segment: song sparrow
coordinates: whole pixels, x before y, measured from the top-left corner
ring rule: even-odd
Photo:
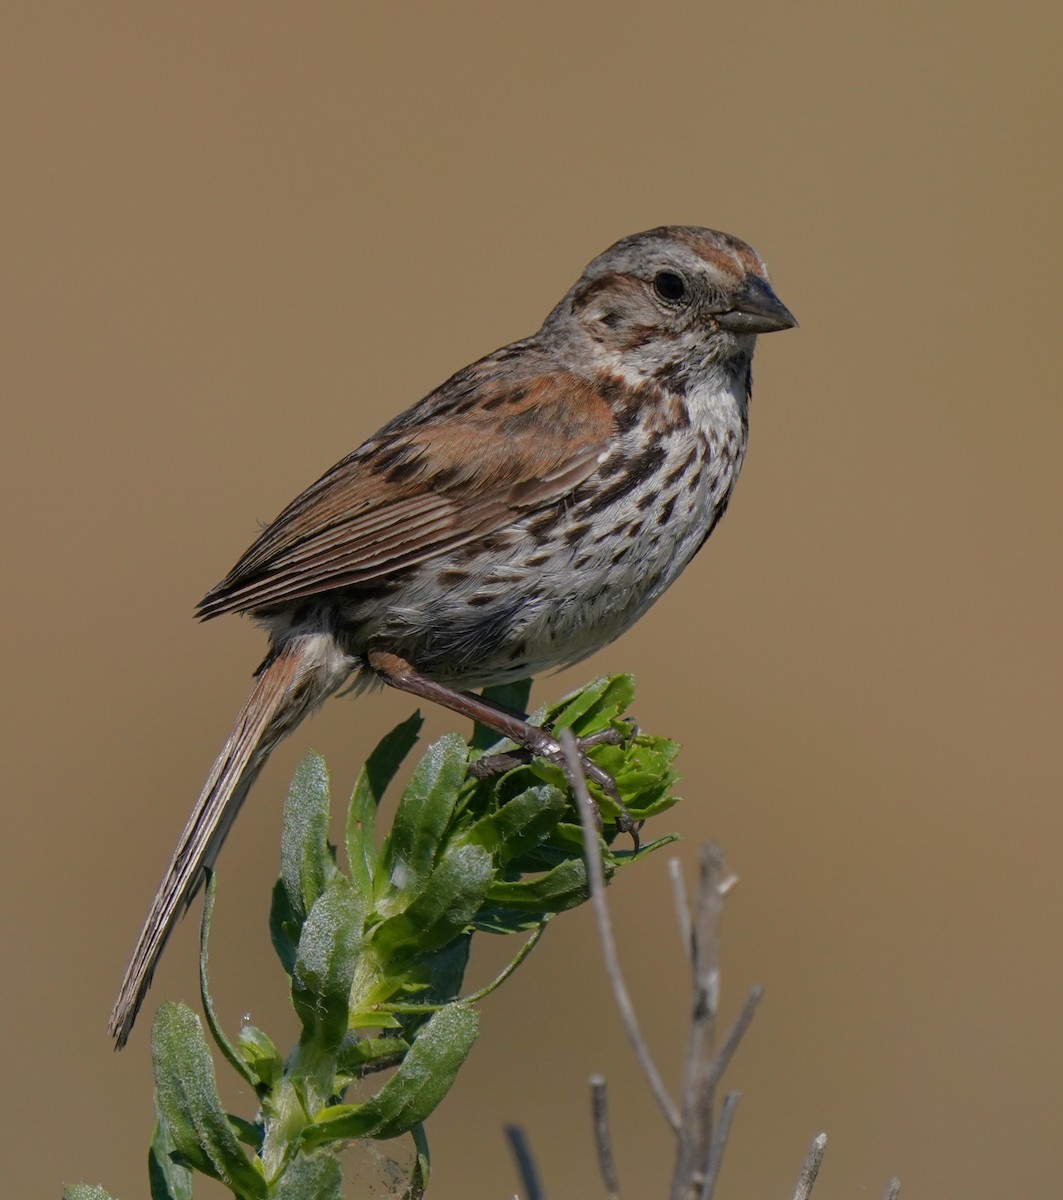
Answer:
[[[645,612],[697,553],[726,509],[746,448],[755,336],[797,323],[769,286],[765,265],[751,247],[729,234],[693,227],[662,227],[625,238],[593,260],[534,335],[504,347],[464,369],[392,421],[293,500],[198,607],[201,618],[247,612],[268,629],[271,646],[253,688],[188,820],[127,969],[109,1026],[119,1045],[125,1043],[167,938],[215,857],[250,786],[276,742],[353,677],[359,686],[375,679],[479,719],[533,753],[559,761],[560,748],[549,732],[469,694],[468,689],[578,662],[617,637]]]

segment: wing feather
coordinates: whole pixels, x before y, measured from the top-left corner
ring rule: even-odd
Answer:
[[[203,619],[226,613],[263,610],[337,588],[366,586],[491,534],[566,495],[595,471],[615,431],[610,405],[594,382],[559,372],[499,378],[488,359],[476,365],[484,377],[470,390],[468,371],[457,376],[345,458],[297,498],[264,531],[227,576],[198,606]],[[468,403],[471,390],[477,392],[477,403]]]

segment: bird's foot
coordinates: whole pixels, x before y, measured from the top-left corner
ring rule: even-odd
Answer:
[[[597,746],[627,744],[637,735],[638,725],[632,721],[630,730],[626,732],[615,728],[609,728],[576,740],[576,748],[583,777],[597,784],[617,808],[617,830],[632,837],[635,852],[640,848],[639,831],[642,823],[635,820],[622,801],[614,778],[591,760],[585,752]],[[482,757],[472,764],[468,770],[474,777],[482,779],[490,778],[526,764],[536,755],[563,769],[571,786],[576,786],[563,747],[550,731],[529,726],[535,736],[528,738],[530,744],[511,751]],[[592,797],[591,802],[598,831],[602,830],[601,814]]]

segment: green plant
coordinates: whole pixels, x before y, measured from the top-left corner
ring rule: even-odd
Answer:
[[[346,873],[337,864],[336,847],[329,844],[330,786],[324,761],[310,754],[298,768],[286,801],[280,873],[273,895],[269,929],[303,1029],[298,1044],[284,1057],[266,1032],[247,1024],[232,1042],[215,1019],[208,988],[207,950],[216,881],[208,879],[201,939],[200,989],[208,1028],[220,1052],[258,1096],[259,1110],[251,1120],[225,1113],[217,1093],[213,1061],[199,1018],[182,1003],[164,1002],[153,1026],[156,1128],[148,1165],[152,1200],[190,1200],[195,1171],[218,1179],[242,1200],[334,1200],[341,1195],[341,1151],[357,1140],[412,1136],[417,1155],[404,1195],[421,1197],[428,1179],[429,1157],[423,1123],[449,1089],[477,1036],[476,1001],[499,985],[523,960],[553,916],[588,899],[581,831],[562,769],[536,759],[486,781],[469,774],[469,765],[481,756],[515,749],[478,726],[470,743],[452,733],[428,747],[399,800],[390,830],[378,845],[376,826],[381,798],[418,737],[422,719],[416,714],[387,735],[366,762],[350,800],[345,833]],[[616,727],[626,740],[593,748],[593,760],[614,777],[624,806],[640,822],[672,805],[674,743],[642,734],[623,718],[634,693],[630,676],[598,680],[533,718],[583,738]],[[473,995],[460,995],[473,934],[528,935],[522,948],[499,978]],[[606,795],[597,795],[603,824],[602,863],[606,879],[673,839],[665,836],[640,848],[612,848],[617,810]],[[529,684],[489,690],[492,699],[523,709]],[[79,1185],[66,1189],[67,1200],[109,1200],[101,1189]],[[368,1088],[371,1075],[393,1071],[377,1091]],[[370,1093],[351,1102],[347,1090]]]

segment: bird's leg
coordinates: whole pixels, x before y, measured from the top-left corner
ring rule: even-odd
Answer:
[[[514,742],[530,755],[536,755],[567,770],[564,752],[559,742],[549,731],[533,725],[522,715],[475,694],[458,690],[424,676],[408,661],[388,651],[370,650],[366,656],[369,667],[388,685],[435,703],[490,728]],[[584,751],[595,745],[620,742],[623,738],[619,731],[610,730],[576,741],[584,775],[602,787],[618,809],[617,829],[630,834],[638,850],[638,824],[623,804],[613,778],[589,759]],[[502,771],[526,761],[522,755],[500,755]]]

